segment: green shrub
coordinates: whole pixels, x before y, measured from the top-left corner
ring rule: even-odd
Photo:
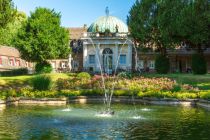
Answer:
[[[115,90],[114,92],[114,96],[131,96],[132,94],[132,92],[128,90]]]
[[[20,90],[20,92],[22,97],[35,98],[54,98],[59,97],[59,94],[55,91],[33,91],[32,89],[24,88]]]
[[[60,96],[69,97],[76,96],[80,96],[81,95],[81,91],[79,90],[62,90],[59,92]]]
[[[87,80],[91,79],[91,75],[89,73],[85,72],[82,72],[78,74],[77,77],[79,79],[83,79]]]
[[[44,75],[39,75],[35,77],[32,79],[32,86],[34,90],[44,91],[45,90],[50,90],[52,87],[53,82],[52,81],[51,77]]]
[[[9,96],[8,91],[1,91],[0,94],[0,99],[4,100],[8,98]]]
[[[189,92],[178,92],[176,93],[175,91],[174,96],[175,98],[180,99],[194,99],[198,97],[197,93]]]
[[[166,56],[160,55],[159,54],[156,58],[155,63],[155,71],[156,69],[157,73],[162,74],[167,74],[169,72],[170,66],[169,60]]]
[[[132,74],[129,72],[122,72],[117,75],[119,78],[131,79],[132,78]]]
[[[155,98],[153,97],[158,98],[173,98],[173,96],[172,92],[168,92],[164,91],[166,92],[156,91],[147,91],[145,92],[139,91],[137,95],[139,96],[137,97],[150,97]]]
[[[176,84],[177,85],[174,85],[173,89],[170,91],[174,92],[178,92],[182,90],[182,87],[180,85]]]
[[[92,90],[81,90],[81,95],[86,96],[99,96],[104,95],[104,92],[103,91],[99,89],[97,90],[98,89],[94,89]]]
[[[18,68],[20,69],[16,69],[8,71],[4,71],[0,72],[0,76],[15,76],[24,75],[28,74],[28,69],[26,68]]]
[[[194,54],[192,57],[192,70],[194,74],[206,74],[207,72],[207,63],[203,55],[201,54]]]
[[[53,69],[50,63],[46,61],[38,63],[37,63],[35,67],[35,72],[39,74],[44,73],[51,73]]]
[[[169,98],[184,99],[194,99],[198,98],[198,93],[194,92],[179,92],[163,91],[149,91],[145,92],[139,91],[138,96],[139,97],[148,97],[163,98]]]
[[[209,100],[210,98],[210,90],[206,91],[201,91],[199,94],[199,96],[201,99],[205,99]]]
[[[20,95],[20,93],[13,89],[8,89],[10,90],[0,91],[0,99],[6,99],[10,97],[19,97]]]

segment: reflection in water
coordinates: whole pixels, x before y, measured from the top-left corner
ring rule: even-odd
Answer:
[[[125,105],[119,104],[113,105],[114,110],[116,110],[116,114],[111,117],[97,117],[95,116],[97,112],[102,106],[97,104],[81,105],[74,104],[76,105],[71,105],[71,111],[62,111],[66,108],[59,107],[37,106],[29,107],[25,106],[11,107],[0,113],[0,139],[6,139],[37,140],[41,139],[45,140],[58,139],[60,140],[65,139],[137,139],[201,139],[210,139],[210,112],[197,108],[172,107],[160,106],[147,106],[137,105],[135,114],[131,109],[133,105]]]
[[[151,109],[146,108],[144,108],[140,110],[144,111],[151,111]]]
[[[69,112],[73,110],[69,108],[61,110],[64,112]]]
[[[140,116],[134,116],[130,118],[137,119],[146,119]]]

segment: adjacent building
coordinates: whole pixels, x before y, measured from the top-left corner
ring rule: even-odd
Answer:
[[[71,46],[73,53],[71,57],[71,65],[72,71],[86,71],[96,73],[102,71],[106,73],[112,73],[117,70],[118,71],[123,71],[140,70],[146,72],[155,72],[155,58],[158,53],[154,50],[142,50],[136,49],[133,41],[129,34],[128,26],[121,20],[116,17],[109,15],[108,9],[106,9],[106,16],[100,17],[87,28],[87,25],[82,28],[70,28],[71,40]],[[168,49],[167,52],[170,62],[170,72],[192,73],[191,64],[191,57],[196,51],[184,46],[177,46],[177,49]],[[208,47],[204,48],[204,53],[207,63],[208,70],[210,73],[210,50]]]
[[[12,47],[4,46],[0,46],[0,71],[6,71],[14,69],[23,68],[28,68],[29,70],[33,68],[34,67],[33,63],[28,62],[22,59],[21,59],[19,51],[16,48]]]
[[[191,65],[192,63],[192,55],[196,53],[198,51],[195,49],[190,49],[185,47],[181,47],[181,46],[174,49],[168,49],[167,51],[167,55],[170,61],[170,72],[173,73],[191,73],[192,71]],[[143,71],[150,72],[154,72],[155,70],[155,58],[158,53],[152,50],[147,50],[149,51],[138,51],[138,67]],[[204,48],[204,55],[207,62],[207,65],[208,73],[210,73],[210,48]]]

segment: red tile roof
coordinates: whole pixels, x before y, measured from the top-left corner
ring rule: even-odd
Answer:
[[[70,38],[71,40],[76,39],[80,39],[83,35],[84,32],[87,32],[87,29],[83,27],[78,27],[74,28],[68,28],[70,34]]]
[[[20,57],[20,53],[19,52],[16,48],[12,47],[4,46],[0,46],[0,57],[1,55],[4,56],[9,56],[16,57]]]

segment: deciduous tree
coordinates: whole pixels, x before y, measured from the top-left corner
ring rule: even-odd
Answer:
[[[4,28],[11,20],[12,22],[13,17],[15,13],[15,11],[12,0],[0,0],[0,28]]]
[[[38,8],[33,12],[32,12],[26,23],[19,32],[16,40],[15,41],[15,45],[19,50],[21,53],[22,58],[23,58],[29,61],[42,63],[49,59],[66,58],[70,52],[69,45],[69,34],[67,30],[65,28],[61,27],[61,20],[60,22],[61,15],[53,10],[45,8]]]
[[[4,28],[0,28],[0,39],[1,45],[13,46],[14,42],[13,42],[16,37],[17,37],[18,31],[23,25],[26,22],[27,18],[25,13],[23,12],[21,12],[17,11],[14,16],[13,20],[7,24]]]

